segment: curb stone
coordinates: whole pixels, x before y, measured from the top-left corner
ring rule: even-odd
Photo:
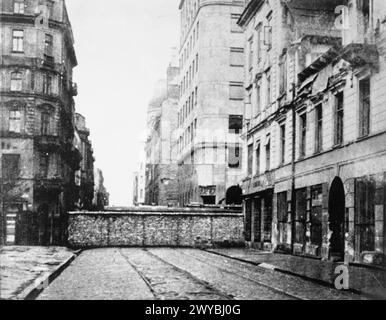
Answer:
[[[83,250],[78,250],[73,253],[73,255],[62,263],[54,270],[48,274],[39,277],[33,281],[31,285],[30,285],[20,293],[21,294],[16,295],[16,300],[35,300],[44,289],[50,284],[70,265],[80,254]]]

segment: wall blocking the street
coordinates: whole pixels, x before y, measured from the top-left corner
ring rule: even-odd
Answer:
[[[240,212],[220,209],[183,208],[166,208],[153,207],[149,208],[131,208],[123,211],[105,212],[74,212],[69,215],[68,243],[71,247],[80,248],[111,247],[155,247],[159,246],[172,247],[211,247],[244,246],[244,217]]]

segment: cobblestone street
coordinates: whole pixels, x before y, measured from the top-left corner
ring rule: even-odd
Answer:
[[[111,248],[85,251],[37,298],[41,300],[82,300],[86,299],[101,300],[136,300],[140,299],[151,300],[230,300],[234,299],[259,300],[284,300],[317,299],[335,300],[342,299],[359,299],[363,297],[351,293],[338,291],[306,280],[210,253],[205,251],[190,249],[117,249]]]

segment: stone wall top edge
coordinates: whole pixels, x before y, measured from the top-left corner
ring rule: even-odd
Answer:
[[[137,211],[119,211],[121,212],[113,211],[107,211],[105,212],[70,212],[69,214],[72,216],[99,216],[103,217],[112,216],[182,216],[180,217],[187,216],[206,216],[211,217],[209,216],[218,217],[243,217],[243,214],[241,212],[233,211],[223,211],[219,212],[213,211],[206,212],[198,211],[162,211],[164,212],[145,211],[141,212]]]

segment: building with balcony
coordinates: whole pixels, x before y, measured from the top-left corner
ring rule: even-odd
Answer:
[[[72,81],[72,70],[77,65],[73,36],[64,0],[47,1],[29,0],[2,0],[0,11],[1,62],[0,67],[0,156],[1,185],[0,202],[0,244],[37,245],[65,245],[67,224],[67,212],[72,209],[76,201],[75,186],[75,171],[79,169],[80,155],[73,144],[75,127],[74,98],[76,85]]]
[[[262,62],[271,50],[270,69],[265,66],[259,69],[259,47],[247,50],[252,53],[252,75],[246,79],[247,90],[245,136],[248,152],[246,177],[243,184],[247,242],[257,248],[288,252],[292,254],[335,261],[376,265],[384,265],[386,245],[385,239],[386,103],[382,90],[385,82],[385,41],[386,5],[379,1],[366,0],[356,1],[305,1],[297,0],[286,2],[266,1],[250,1],[239,22],[246,28],[247,41],[251,39],[252,34],[259,39],[259,24],[263,27],[263,45]],[[278,42],[278,36],[287,37]],[[272,24],[266,28],[270,17]]]
[[[179,7],[181,16],[181,38],[179,54],[180,73],[179,78],[180,89],[178,107],[178,122],[177,149],[179,169],[178,175],[180,196],[179,205],[184,206],[194,203],[213,205],[226,202],[230,204],[241,204],[240,198],[241,190],[238,186],[242,177],[242,142],[240,135],[242,128],[244,90],[243,86],[244,72],[244,38],[243,31],[237,24],[244,7],[245,1],[226,0],[217,1],[197,0],[182,0]]]

